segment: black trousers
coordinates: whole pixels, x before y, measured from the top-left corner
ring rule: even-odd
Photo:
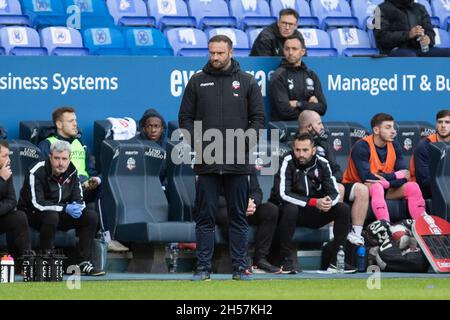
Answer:
[[[272,203],[268,202],[259,205],[254,214],[247,217],[249,224],[257,226],[255,240],[255,248],[254,261],[255,263],[261,259],[267,259],[277,225],[278,219],[278,207]],[[228,229],[228,223],[227,208],[221,207],[218,212],[216,218],[217,224],[227,231]]]
[[[8,249],[13,257],[16,259],[20,258],[24,253],[24,251],[32,249],[31,248],[29,227],[26,214],[23,212],[18,210],[16,211],[11,211],[5,214],[0,216],[0,233],[7,233],[7,243]]]
[[[40,232],[40,250],[51,250],[55,248],[54,244],[56,232],[58,230],[66,231],[75,228],[79,239],[78,252],[78,256],[76,259],[80,262],[85,261],[89,261],[91,257],[92,244],[97,230],[98,216],[95,211],[88,209],[84,209],[82,214],[79,219],[75,219],[65,212],[46,211],[42,212],[35,211],[27,212],[28,219],[32,227]]]
[[[340,245],[344,245],[348,234],[350,230],[351,210],[347,204],[342,203],[338,203],[327,212],[320,212],[316,207],[307,207],[303,208],[293,204],[288,203],[281,206],[280,210],[282,211],[279,224],[280,244],[280,250],[281,258],[286,258],[290,257],[291,253],[295,248],[292,239],[295,231],[295,227],[299,226],[317,229],[333,221],[334,221],[333,231],[334,235],[334,239],[331,244],[333,252],[337,252]]]
[[[227,204],[227,208],[229,223],[229,230],[230,252],[233,270],[237,270],[241,267],[246,269],[246,260],[248,229],[248,224],[246,216],[246,212],[249,196],[249,184],[248,175],[236,175],[228,174],[224,175],[210,174],[208,175],[199,175],[197,183],[196,196],[196,212],[195,216],[196,228],[197,252],[197,268],[212,270],[212,258],[214,250],[214,245],[215,217],[218,211],[219,196],[223,190]]]

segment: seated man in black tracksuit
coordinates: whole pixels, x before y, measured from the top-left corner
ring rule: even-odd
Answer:
[[[272,75],[270,82],[270,91],[271,121],[297,121],[300,113],[305,110],[313,110],[323,116],[327,110],[327,104],[319,77],[314,71],[308,68],[302,59],[306,52],[306,48],[304,39],[294,34],[286,38],[284,45],[284,57],[279,66]]]
[[[40,250],[54,250],[55,235],[57,230],[67,230],[75,228],[79,239],[77,263],[82,274],[96,276],[106,274],[103,270],[97,270],[90,261],[92,244],[97,230],[98,216],[96,212],[87,208],[83,199],[82,187],[75,168],[71,161],[71,145],[66,141],[57,140],[50,146],[50,154],[47,160],[39,162],[32,167],[24,182],[21,192],[18,207],[26,213],[31,226],[40,232]]]
[[[278,207],[272,203],[262,203],[263,194],[259,184],[256,172],[254,172],[250,177],[250,194],[248,206],[246,214],[249,224],[257,226],[255,241],[255,248],[253,260],[253,268],[255,272],[259,269],[269,273],[280,273],[281,269],[273,265],[267,260],[278,220]],[[228,215],[225,198],[222,195],[219,199],[219,209],[216,218],[217,225],[224,227],[228,232]]]
[[[278,229],[280,236],[280,253],[282,260],[282,267],[283,273],[296,273],[297,271],[291,257],[291,253],[294,249],[292,241],[296,225],[312,228],[319,228],[333,221],[334,240],[328,245],[334,259],[340,245],[344,245],[350,229],[350,208],[346,204],[339,202],[339,190],[328,161],[324,158],[316,154],[316,150],[312,136],[308,133],[300,133],[295,136],[292,152],[284,156],[281,162],[280,168],[275,177],[270,201],[280,205],[280,218]],[[335,262],[332,258],[329,264],[329,269],[335,270]],[[353,267],[346,265],[346,269],[356,271]]]

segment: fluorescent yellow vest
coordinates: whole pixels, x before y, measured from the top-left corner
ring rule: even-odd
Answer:
[[[77,170],[78,174],[78,176],[84,176],[88,178],[89,178],[89,174],[87,173],[86,166],[86,153],[84,148],[80,141],[78,139],[74,139],[71,144],[71,161]],[[55,136],[51,136],[53,137],[48,137],[47,140],[52,144],[58,140]]]

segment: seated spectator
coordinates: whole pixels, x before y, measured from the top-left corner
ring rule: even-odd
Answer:
[[[75,227],[79,240],[76,260],[82,274],[94,276],[104,275],[105,271],[97,269],[90,261],[93,242],[97,231],[98,215],[95,211],[87,208],[83,199],[81,183],[76,173],[76,169],[71,160],[71,145],[66,141],[57,140],[51,144],[49,157],[44,161],[39,162],[31,168],[30,172],[25,178],[24,184],[21,190],[18,208],[26,212],[30,225],[40,232],[40,250],[53,250],[56,231],[61,230],[66,231]]]
[[[7,233],[7,245],[9,251],[16,260],[24,254],[24,252],[31,249],[28,221],[25,213],[16,209],[17,202],[13,184],[11,165],[9,154],[9,144],[5,141],[0,141],[0,234]]]
[[[310,70],[302,60],[306,52],[304,40],[296,35],[293,35],[286,38],[283,51],[284,57],[280,65],[272,75],[270,83],[270,91],[271,121],[297,121],[300,113],[304,110],[313,110],[323,116],[327,109],[326,99],[322,91],[321,81],[314,71]]]
[[[299,16],[297,12],[294,9],[288,8],[280,11],[278,21],[264,28],[255,40],[253,44],[250,56],[283,56],[283,48],[285,39],[292,35],[296,35],[302,39],[304,38],[297,29]]]
[[[254,246],[255,248],[253,260],[253,269],[259,269],[265,272],[272,273],[281,273],[281,268],[272,265],[267,259],[277,225],[278,221],[278,207],[272,203],[261,203],[263,195],[255,172],[250,177],[250,194],[248,206],[246,214],[250,225],[256,225],[257,227],[255,242]],[[226,201],[222,195],[219,199],[219,208],[216,219],[218,225],[226,229],[227,233],[229,231],[228,224],[229,222]]]
[[[146,110],[139,121],[140,133],[137,138],[140,139],[153,141],[160,145],[166,151],[166,145],[167,141],[166,136],[166,122],[159,112],[152,108]],[[166,177],[166,160],[164,159],[161,166],[160,176],[160,180],[164,187],[167,186]]]
[[[97,197],[101,180],[95,168],[95,162],[91,157],[86,146],[82,142],[78,130],[76,113],[72,107],[61,107],[54,110],[52,114],[52,118],[56,131],[39,143],[38,147],[40,148],[42,157],[44,161],[48,158],[50,151],[50,145],[58,140],[67,141],[71,146],[71,160],[77,170],[78,174],[83,190],[84,198],[87,203],[94,202]]]
[[[425,198],[431,198],[430,172],[429,171],[429,149],[430,143],[439,142],[450,142],[450,109],[445,109],[438,112],[436,116],[436,133],[432,134],[419,142],[414,152],[410,162],[411,180],[415,180],[418,184]]]
[[[450,49],[444,48],[435,48],[435,33],[428,13],[424,6],[412,0],[386,0],[378,6],[380,10],[379,14],[375,14],[374,23],[374,33],[377,45],[381,52],[394,57],[450,57]],[[422,50],[421,47],[429,48]]]

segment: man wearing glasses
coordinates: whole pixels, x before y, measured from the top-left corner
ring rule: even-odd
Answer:
[[[286,38],[294,34],[303,39],[303,37],[297,29],[299,15],[294,9],[288,8],[280,11],[278,21],[263,29],[255,40],[251,51],[250,56],[283,56],[283,46]]]

